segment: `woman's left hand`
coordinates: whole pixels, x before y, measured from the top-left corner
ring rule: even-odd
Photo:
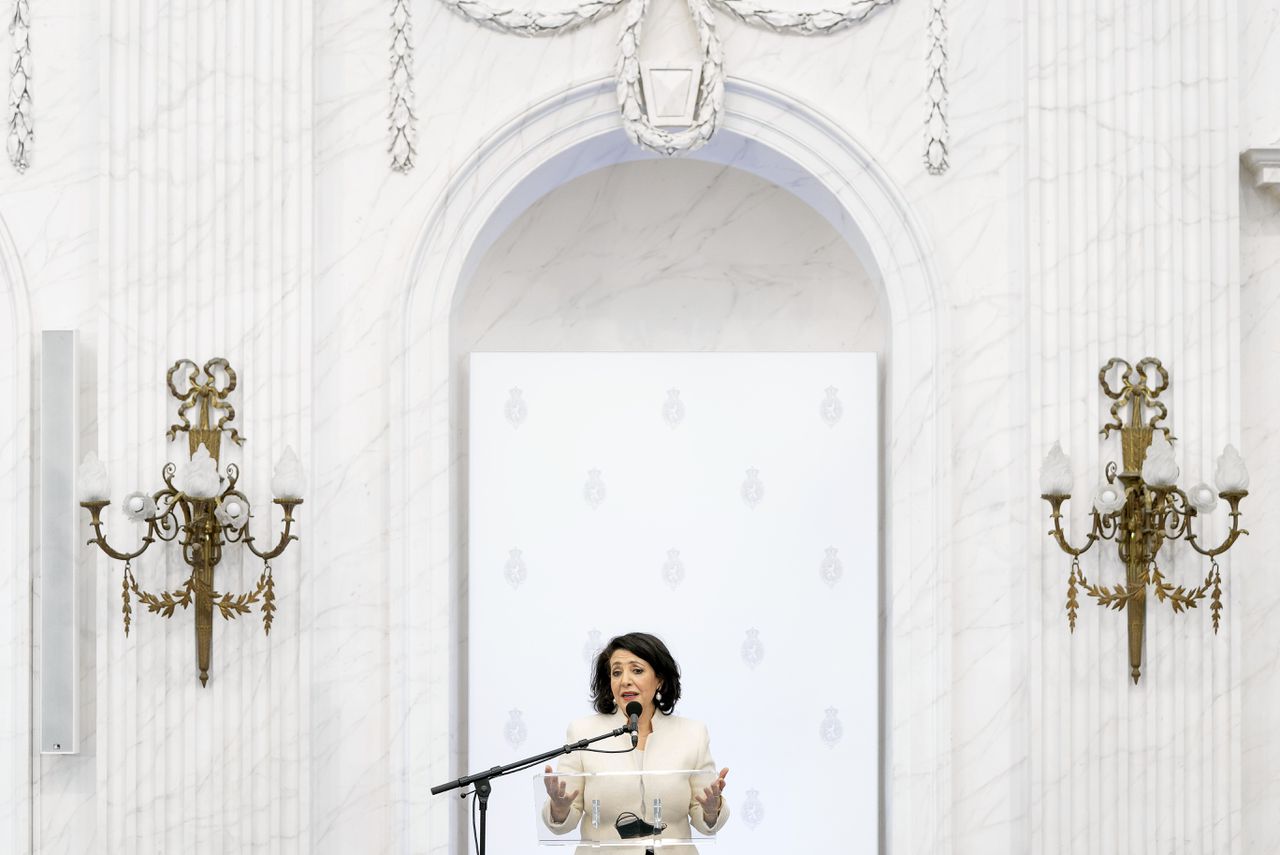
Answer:
[[[725,779],[729,771],[727,767],[720,770],[718,778],[705,788],[701,795],[695,794],[694,798],[702,808],[704,821],[709,825],[714,825],[718,818],[721,807],[721,796],[726,784]]]

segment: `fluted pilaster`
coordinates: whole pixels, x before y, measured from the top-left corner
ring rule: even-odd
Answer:
[[[1076,540],[1083,540],[1086,513],[1106,462],[1119,457],[1118,438],[1102,441],[1098,434],[1109,403],[1098,390],[1097,371],[1113,355],[1133,361],[1149,355],[1161,359],[1173,377],[1167,399],[1184,486],[1212,478],[1212,459],[1227,441],[1238,442],[1240,426],[1235,68],[1236,31],[1232,4],[1123,4],[1051,2],[1026,4],[1028,325],[1029,457],[1040,456],[1058,437],[1075,462],[1076,482],[1070,517]],[[1239,574],[1250,569],[1224,561],[1225,605],[1223,631],[1215,637],[1205,608],[1180,616],[1153,599],[1148,601],[1145,662],[1139,686],[1128,680],[1126,615],[1099,610],[1084,595],[1075,635],[1069,635],[1064,610],[1069,559],[1042,534],[1047,525],[1029,525],[1029,687],[1031,730],[1029,824],[1033,851],[1048,853],[1231,853],[1240,851]],[[1162,553],[1161,569],[1179,584],[1198,585],[1208,565],[1183,544],[1171,543]],[[1112,583],[1124,578],[1113,544],[1104,544],[1081,559],[1090,581]],[[1047,508],[1029,484],[1028,518],[1046,521]],[[1221,509],[1209,531],[1222,534]]]
[[[223,443],[223,461],[241,465],[243,486],[256,508],[251,526],[261,542],[274,539],[280,513],[270,502],[271,467],[287,443],[310,461],[311,92],[311,6],[300,1],[153,4],[110,0],[103,5],[101,126],[104,136],[100,231],[101,311],[97,335],[99,451],[113,473],[113,492],[158,488],[161,465],[186,453],[186,442],[168,443],[163,433],[176,414],[164,384],[165,370],[179,358],[227,357],[241,379],[234,401],[245,447]],[[278,611],[269,637],[264,637],[258,614],[214,625],[212,674],[207,689],[196,681],[191,613],[165,621],[136,606],[132,633],[126,639],[120,622],[120,565],[97,560],[97,838],[100,852],[308,852],[309,814],[308,616],[307,523],[306,505],[300,513],[302,541],[274,563]],[[176,550],[152,550],[134,565],[139,584],[153,590],[177,586],[188,572]],[[250,591],[263,567],[231,544],[214,581],[220,591]],[[117,512],[108,523],[113,540],[128,542],[138,534]],[[54,849],[57,828],[47,828],[45,842]]]

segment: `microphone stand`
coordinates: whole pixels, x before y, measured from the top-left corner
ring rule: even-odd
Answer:
[[[432,787],[429,793],[436,795],[451,790],[474,785],[474,791],[478,799],[480,814],[478,836],[478,855],[486,855],[486,826],[488,801],[492,788],[491,783],[493,779],[528,768],[544,761],[582,749],[595,742],[633,732],[630,723],[598,736],[563,745],[557,748],[502,766],[496,766],[484,771],[464,776],[452,781]],[[460,797],[466,798],[467,793],[461,793]]]

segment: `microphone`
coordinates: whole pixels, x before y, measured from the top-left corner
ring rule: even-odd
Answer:
[[[632,701],[626,705],[625,711],[628,717],[628,728],[631,734],[631,741],[633,749],[638,746],[638,722],[643,709],[642,705],[636,701]]]

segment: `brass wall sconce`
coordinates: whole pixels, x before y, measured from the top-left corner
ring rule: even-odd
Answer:
[[[1050,505],[1053,528],[1048,532],[1072,559],[1065,607],[1072,633],[1076,624],[1078,586],[1103,607],[1127,611],[1129,663],[1134,684],[1139,681],[1142,659],[1148,586],[1159,602],[1167,602],[1176,614],[1193,608],[1208,595],[1215,635],[1220,625],[1222,579],[1216,557],[1227,551],[1246,530],[1240,528],[1240,501],[1247,495],[1248,473],[1236,448],[1227,444],[1214,470],[1218,494],[1202,481],[1185,492],[1176,486],[1179,473],[1172,447],[1173,436],[1168,427],[1158,424],[1167,417],[1167,407],[1157,399],[1169,386],[1169,375],[1158,359],[1146,357],[1133,366],[1117,357],[1107,361],[1098,374],[1103,392],[1114,401],[1110,409],[1112,420],[1100,429],[1104,439],[1114,429],[1121,433],[1122,469],[1110,462],[1094,497],[1091,528],[1083,547],[1071,547],[1061,524],[1061,511],[1073,488],[1070,461],[1056,441],[1041,469],[1041,494]],[[1191,588],[1168,581],[1156,562],[1163,543],[1182,538],[1198,553],[1210,559],[1210,570],[1201,585]],[[1126,571],[1125,582],[1111,587],[1089,583],[1080,568],[1079,557],[1100,540],[1113,540]],[[1201,547],[1192,525],[1196,517],[1213,512],[1219,497],[1229,503],[1230,531],[1219,546]],[[1120,389],[1114,390],[1108,378],[1119,367]],[[1128,407],[1127,422],[1121,414]]]
[[[179,401],[178,420],[166,433],[172,441],[180,431],[188,434],[190,461],[180,467],[168,462],[162,469],[164,488],[150,495],[137,491],[126,497],[124,511],[129,519],[147,525],[139,547],[126,553],[110,546],[102,530],[102,512],[110,503],[106,468],[91,451],[79,470],[80,505],[90,512],[94,537],[89,541],[113,559],[124,562],[122,589],[124,631],[127,637],[132,617],[131,594],[151,612],[170,619],[177,608],[194,607],[198,675],[202,686],[208,683],[214,608],[227,620],[247,614],[260,601],[265,633],[270,632],[275,606],[271,563],[297,537],[291,533],[294,509],[302,503],[303,474],[293,450],[287,448],[275,470],[272,482],[273,501],[283,510],[283,530],[277,543],[266,551],[258,549],[247,525],[252,508],[247,496],[237,488],[239,468],[228,463],[225,476],[218,471],[222,433],[238,444],[245,442],[236,429],[227,426],[236,416],[227,399],[236,386],[236,375],[225,358],[214,358],[201,368],[188,359],[178,360],[167,373],[168,391]],[[131,564],[156,541],[177,542],[191,574],[179,588],[155,594],[139,587]],[[242,594],[221,593],[214,588],[215,574],[226,544],[238,542],[265,563],[255,589]],[[187,415],[196,408],[197,422],[193,427]],[[211,423],[212,409],[222,413],[215,423]]]

